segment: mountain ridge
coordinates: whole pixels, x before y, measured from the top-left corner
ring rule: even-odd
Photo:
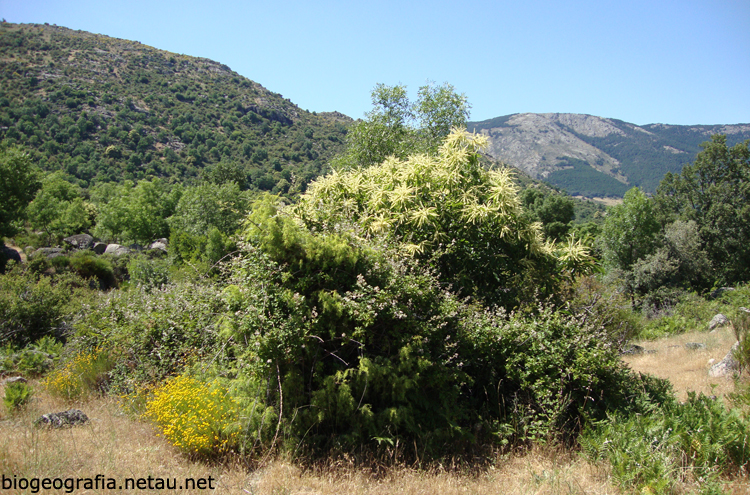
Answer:
[[[638,186],[650,193],[654,192],[659,182],[667,172],[679,172],[684,165],[692,161],[700,149],[700,145],[716,133],[727,134],[730,145],[750,138],[750,124],[692,125],[649,124],[641,126],[616,119],[582,114],[560,113],[519,113],[467,124],[469,130],[487,135],[489,142],[487,153],[492,157],[522,170],[533,178],[545,180],[574,194],[589,196],[621,197],[628,188]]]
[[[53,25],[0,23],[0,140],[25,147],[45,171],[61,170],[84,187],[97,182],[165,178],[176,181],[235,179],[247,188],[294,196],[303,191],[310,180],[327,171],[327,162],[343,149],[348,126],[355,120],[339,112],[308,112],[276,93],[210,59],[177,54],[136,42]],[[620,197],[633,185],[652,193],[666,172],[677,172],[701,150],[699,145],[715,133],[726,133],[730,144],[750,138],[750,124],[685,126],[666,124],[635,125],[617,119],[566,113],[519,113],[467,124],[470,130],[485,133],[489,138],[488,155],[573,194],[588,197]]]

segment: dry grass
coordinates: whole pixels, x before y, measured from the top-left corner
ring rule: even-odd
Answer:
[[[696,331],[657,340],[636,343],[649,350],[657,352],[630,356],[625,357],[625,361],[633,370],[649,373],[659,377],[668,379],[673,385],[679,400],[685,400],[689,391],[709,395],[724,396],[734,390],[734,383],[731,377],[708,377],[708,370],[712,359],[717,362],[724,358],[736,340],[732,329],[726,326],[712,333]],[[705,349],[694,350],[684,347],[687,342],[692,342],[705,344]]]
[[[114,399],[99,399],[80,404],[70,404],[54,399],[39,391],[40,386],[32,384],[37,391],[33,400],[25,409],[13,415],[4,414],[0,423],[0,473],[19,477],[78,478],[90,478],[100,474],[124,482],[125,478],[145,478],[149,476],[167,478],[206,477],[211,476],[217,479],[225,474],[220,469],[190,462],[182,457],[162,438],[158,438],[150,425],[136,421],[123,413]],[[83,410],[91,420],[88,425],[58,430],[34,427],[32,422],[42,414],[66,410],[73,407]],[[102,490],[75,490],[75,493],[101,493]]]
[[[402,468],[393,468],[377,475],[361,467],[334,465],[305,470],[285,460],[275,460],[260,469],[250,472],[239,466],[212,466],[188,460],[155,432],[151,426],[123,413],[114,398],[100,398],[77,404],[71,404],[50,398],[33,382],[37,394],[30,405],[12,416],[3,410],[0,419],[0,472],[7,477],[92,478],[99,474],[123,482],[127,478],[176,478],[180,482],[186,478],[213,478],[216,491],[202,491],[226,494],[391,494],[492,494],[503,493],[544,495],[620,494],[609,481],[607,466],[593,465],[577,454],[557,448],[538,448],[530,452],[498,458],[495,465],[476,474],[437,468],[430,471]],[[85,426],[56,430],[33,427],[33,421],[43,413],[63,411],[72,407],[81,408],[92,420]],[[108,490],[80,490],[74,493],[102,493]],[[192,493],[188,489],[168,493]]]
[[[424,494],[494,494],[498,493],[540,495],[575,494],[619,494],[620,492],[609,483],[606,468],[588,463],[581,457],[572,453],[550,448],[539,448],[530,453],[499,459],[496,465],[479,474],[469,474],[441,471],[429,472],[404,468],[391,469],[385,476],[374,477],[365,470],[331,468],[312,472],[304,472],[287,462],[277,461],[253,475],[249,492],[260,494],[273,494],[277,493],[335,495],[344,493],[349,494],[374,495],[395,493],[419,495]]]
[[[32,383],[37,392],[34,400],[23,410],[13,416],[2,410],[0,418],[0,472],[7,477],[91,478],[99,474],[122,481],[128,478],[158,478],[183,480],[187,478],[213,478],[215,490],[206,492],[234,494],[363,494],[495,494],[499,493],[539,495],[577,494],[617,494],[622,493],[611,483],[607,464],[594,465],[578,454],[559,448],[539,447],[531,451],[499,457],[493,465],[478,472],[471,473],[437,467],[431,470],[395,468],[374,474],[372,470],[344,465],[330,465],[306,470],[287,460],[277,459],[252,472],[240,466],[214,466],[190,461],[157,434],[151,426],[123,413],[116,400],[111,398],[96,398],[80,404],[70,404],[52,398],[43,392],[38,384]],[[721,396],[733,390],[733,381],[725,378],[710,378],[707,374],[710,359],[721,360],[735,340],[731,329],[722,329],[714,333],[695,332],[640,344],[656,353],[628,357],[626,361],[635,370],[648,372],[671,380],[680,398],[685,398],[688,390]],[[72,407],[81,408],[92,420],[87,426],[58,430],[40,429],[33,426],[33,421],[44,413],[66,410]],[[683,345],[687,342],[701,342],[707,349],[689,350]],[[739,494],[748,487],[738,482],[728,488]],[[76,490],[75,493],[101,493],[107,490]],[[169,493],[192,493],[189,489]]]

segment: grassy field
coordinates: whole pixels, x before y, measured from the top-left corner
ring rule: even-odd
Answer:
[[[157,433],[152,426],[124,413],[116,398],[95,398],[82,403],[66,403],[48,396],[38,383],[32,383],[37,393],[27,407],[12,415],[3,409],[0,419],[0,472],[6,476],[50,478],[93,478],[99,474],[123,484],[127,478],[162,478],[181,483],[187,478],[211,480],[212,489],[176,489],[168,493],[287,494],[499,494],[621,494],[609,477],[609,467],[603,463],[592,464],[580,453],[559,447],[538,447],[528,451],[499,455],[488,466],[473,472],[439,465],[427,470],[418,470],[407,466],[385,469],[373,469],[341,461],[304,468],[282,458],[270,459],[252,471],[241,465],[209,465],[188,460]],[[735,340],[730,329],[722,329],[714,333],[695,332],[640,344],[658,352],[626,357],[632,369],[671,379],[681,400],[690,390],[720,397],[734,390],[734,381],[724,378],[708,378],[709,359],[722,359]],[[33,421],[43,413],[62,411],[72,407],[81,408],[91,420],[86,426],[57,430],[34,428]],[[723,487],[727,493],[750,493],[748,478],[740,478]],[[688,350],[684,345],[687,341],[706,344],[706,349]],[[74,493],[110,493],[108,490],[79,488]],[[31,489],[11,490],[2,493],[31,493]],[[137,493],[165,492],[161,490],[143,489]],[[676,493],[690,493],[690,487],[686,486]]]

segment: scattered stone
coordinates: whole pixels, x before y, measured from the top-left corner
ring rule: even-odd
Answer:
[[[45,247],[36,250],[33,254],[35,256],[44,256],[48,259],[52,259],[58,256],[63,255],[63,248],[57,248]]]
[[[67,411],[56,413],[52,413],[43,415],[35,421],[35,426],[47,426],[51,428],[58,428],[82,425],[89,421],[89,419],[81,410],[75,409],[71,409]]]
[[[706,345],[702,343],[692,342],[688,342],[684,344],[685,348],[692,350],[697,350],[706,349]]]
[[[91,235],[87,234],[80,234],[67,237],[62,240],[74,248],[80,250],[87,250],[92,248],[94,244],[94,239]]]
[[[716,359],[712,358],[710,360],[709,358],[707,365],[708,363],[708,367],[709,366],[713,365],[716,361]]]
[[[16,377],[11,377],[4,380],[4,384],[9,385],[15,383],[27,383],[27,381],[24,377],[20,376],[14,376]]]
[[[722,360],[709,368],[708,375],[712,377],[716,377],[729,376],[738,371],[739,371],[739,364],[734,357],[735,350],[739,348],[739,342],[736,342]]]
[[[95,242],[92,248],[95,254],[100,255],[104,254],[106,250],[108,244],[100,242]]]
[[[167,252],[168,243],[167,239],[162,238],[157,240],[150,244],[148,248],[151,249],[158,249]]]
[[[646,351],[644,347],[637,345],[633,344],[624,347],[622,351],[621,350],[621,355],[633,355],[642,354]]]
[[[718,328],[727,325],[729,322],[728,318],[722,314],[716,314],[708,324],[709,330],[713,331]]]
[[[132,251],[128,247],[117,244],[109,244],[106,248],[104,254],[111,254],[117,256],[125,255],[130,253]]]
[[[745,312],[750,313],[750,309],[743,307],[739,307],[739,310]]]

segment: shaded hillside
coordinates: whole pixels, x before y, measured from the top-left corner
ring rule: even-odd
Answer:
[[[189,180],[203,174],[220,182],[228,178],[244,182],[247,188],[294,194],[322,171],[327,161],[341,148],[350,118],[338,113],[312,114],[217,62],[163,51],[135,42],[47,25],[22,25],[3,23],[0,27],[0,136],[7,143],[16,143],[31,151],[35,162],[47,170],[62,169],[84,186],[96,182],[161,177]]]
[[[679,172],[685,164],[693,161],[700,148],[700,144],[708,140],[713,133],[727,134],[730,145],[750,138],[750,124],[678,126],[658,124],[639,126],[618,120],[577,114],[527,114],[510,115],[484,121],[469,123],[469,130],[485,133],[490,139],[489,155],[526,171],[530,176],[550,182],[570,192],[590,197],[601,196],[621,197],[630,187],[637,186],[652,193],[667,172]]]

